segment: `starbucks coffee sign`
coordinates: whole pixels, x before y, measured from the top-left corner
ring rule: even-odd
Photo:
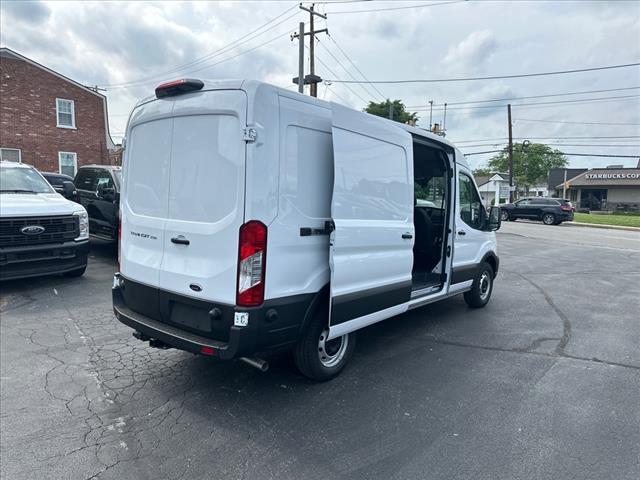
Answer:
[[[593,173],[587,174],[585,176],[586,179],[640,179],[640,173]]]

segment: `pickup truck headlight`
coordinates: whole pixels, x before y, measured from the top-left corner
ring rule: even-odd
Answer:
[[[89,238],[89,226],[88,215],[85,210],[81,210],[73,213],[78,217],[79,221],[79,236],[75,239],[76,241],[85,240]]]

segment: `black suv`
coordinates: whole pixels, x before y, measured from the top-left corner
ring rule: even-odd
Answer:
[[[531,197],[529,198],[523,198],[511,204],[501,205],[501,216],[503,221],[521,219],[539,220],[548,225],[557,225],[565,221],[573,221],[573,206],[569,200],[556,198]]]
[[[74,180],[80,203],[86,208],[89,218],[89,231],[91,236],[109,241],[117,241],[117,231],[121,177],[121,167],[98,165],[80,166]]]

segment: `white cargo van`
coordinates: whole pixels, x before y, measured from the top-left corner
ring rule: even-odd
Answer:
[[[173,347],[222,359],[238,358],[266,370],[259,353],[289,346],[302,373],[316,380],[328,380],[340,372],[354,351],[355,330],[426,304],[462,293],[470,307],[482,307],[488,302],[499,264],[494,230],[500,227],[500,211],[496,206],[487,217],[471,172],[460,152],[440,136],[256,81],[220,81],[183,80],[158,86],[155,96],[141,101],[132,112],[127,125],[121,205],[120,271],[114,278],[113,301],[116,318],[134,329],[136,337],[160,348]]]

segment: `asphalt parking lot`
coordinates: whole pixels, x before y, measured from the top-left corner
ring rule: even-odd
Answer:
[[[1,472],[5,479],[127,479],[131,478],[362,479],[639,479],[640,470],[640,233],[516,222],[504,224],[499,234],[501,269],[490,304],[483,310],[470,310],[459,297],[369,327],[359,335],[356,355],[339,379],[317,385],[299,376],[286,354],[277,356],[266,374],[239,362],[222,363],[176,350],[154,350],[131,337],[131,331],[113,319],[109,290],[115,265],[113,248],[94,244],[87,274],[79,279],[51,277],[0,284]]]

